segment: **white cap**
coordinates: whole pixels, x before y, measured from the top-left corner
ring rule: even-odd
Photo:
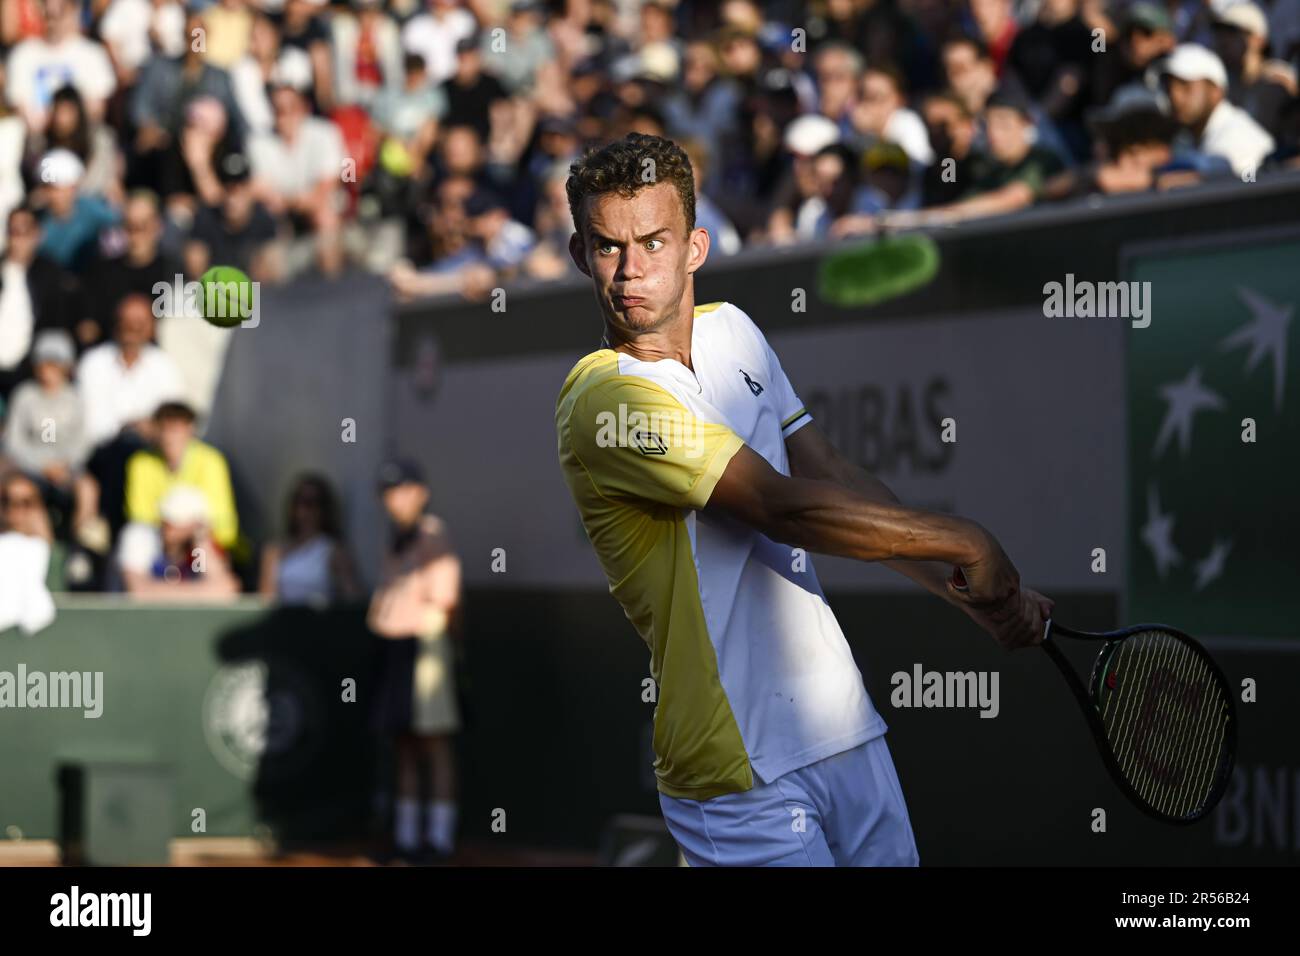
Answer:
[[[39,179],[44,184],[60,186],[76,186],[85,175],[85,166],[77,155],[65,148],[57,148],[47,152],[42,158],[39,165]]]
[[[1185,81],[1208,80],[1222,89],[1227,89],[1228,81],[1226,70],[1222,61],[1217,55],[1205,47],[1198,44],[1185,43],[1177,46],[1167,59],[1163,68],[1164,73]]]
[[[1215,21],[1233,26],[1247,33],[1264,38],[1269,36],[1269,25],[1266,15],[1257,4],[1249,2],[1238,2],[1216,10],[1214,14]]]
[[[828,117],[818,114],[806,114],[798,117],[788,124],[784,133],[784,147],[792,153],[808,156],[814,155],[825,147],[839,142],[841,138],[838,125]]]
[[[198,488],[187,485],[177,485],[163,497],[159,506],[161,519],[166,523],[176,525],[207,524],[209,511],[206,497]]]

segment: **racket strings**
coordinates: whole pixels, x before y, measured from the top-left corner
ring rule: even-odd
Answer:
[[[1153,808],[1172,817],[1188,817],[1204,806],[1211,794],[1225,753],[1231,709],[1225,692],[1208,662],[1178,636],[1162,631],[1144,631],[1121,642],[1106,661],[1100,684],[1101,715],[1117,766],[1139,796]]]

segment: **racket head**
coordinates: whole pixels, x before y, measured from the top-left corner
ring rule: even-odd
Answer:
[[[1143,812],[1165,823],[1184,825],[1197,822],[1213,810],[1224,793],[1235,761],[1237,738],[1235,701],[1227,680],[1218,665],[1197,641],[1178,629],[1162,624],[1139,624],[1108,632],[1082,632],[1049,623],[1044,646],[1064,669],[1068,664],[1049,638],[1054,634],[1104,642],[1092,668],[1086,689],[1079,685],[1076,689],[1109,771],[1117,784]]]

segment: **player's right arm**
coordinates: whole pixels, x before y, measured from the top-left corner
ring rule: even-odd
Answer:
[[[952,593],[960,602],[980,609],[988,619],[987,629],[1007,648],[1033,644],[1042,625],[1020,592],[1019,574],[993,535],[973,520],[874,499],[835,482],[784,476],[749,446],[742,446],[731,458],[708,499],[707,509],[722,512],[752,527],[773,540],[810,551],[867,561],[907,560],[940,561],[963,568],[969,590]]]

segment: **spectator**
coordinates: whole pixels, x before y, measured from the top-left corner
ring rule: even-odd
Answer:
[[[201,6],[202,16],[199,22],[189,21],[186,28],[187,40],[196,37],[195,31],[202,29],[204,38],[204,49],[197,51],[203,54],[208,64],[221,70],[228,70],[246,54],[250,40],[254,15],[247,0],[217,0],[217,2]]]
[[[39,162],[40,185],[33,201],[43,203],[41,251],[51,257],[61,266],[76,272],[86,271],[97,255],[101,230],[117,224],[120,218],[119,213],[103,197],[81,193],[80,187],[85,175],[85,168],[81,160],[68,149],[54,149],[44,155]]]
[[[1066,139],[1075,158],[1084,160],[1088,156],[1089,142],[1083,116],[1092,84],[1091,71],[1098,56],[1094,51],[1093,33],[1081,14],[1082,0],[1045,0],[1039,8],[1037,19],[1017,34],[1008,55],[1007,67],[1018,79],[1025,92],[1035,100]]]
[[[0,478],[0,633],[15,625],[27,634],[35,633],[53,622],[56,613],[48,582],[58,574],[52,555],[53,538],[45,508],[36,484],[18,472]]]
[[[385,90],[391,95],[401,90],[404,76],[400,31],[379,0],[351,0],[352,12],[336,10],[331,20],[335,101],[340,105],[357,105],[369,108]]]
[[[384,148],[392,149],[399,145],[403,153],[403,167],[412,170],[421,170],[436,138],[440,120],[448,113],[447,86],[435,87],[430,84],[423,61],[418,54],[406,54],[403,59],[403,76],[401,85],[395,90],[386,89],[378,93],[373,104],[373,119],[382,134],[397,142]]]
[[[469,298],[480,298],[495,282],[495,272],[487,263],[481,246],[474,242],[469,230],[465,204],[476,188],[474,181],[464,174],[454,174],[443,179],[436,189],[436,202],[427,219],[429,261],[418,271],[409,260],[402,260],[393,267],[388,277],[398,298],[404,300],[417,297],[459,292]]]
[[[1174,117],[1182,127],[1184,140],[1204,154],[1226,158],[1237,176],[1252,175],[1275,148],[1273,138],[1250,115],[1227,100],[1228,75],[1222,61],[1210,50],[1196,44],[1185,44],[1178,46],[1163,66],[1167,90]]]
[[[26,192],[23,167],[27,130],[23,118],[12,111],[4,94],[5,76],[3,58],[0,58],[0,215],[6,222],[10,211],[22,203]],[[5,236],[0,236],[0,252],[4,251]]]
[[[282,84],[273,87],[272,98],[275,117],[273,133],[253,136],[249,151],[254,183],[254,194],[274,215],[287,217],[295,235],[304,239],[303,245],[313,252],[321,271],[327,275],[336,275],[342,269],[341,220],[343,143],[337,127],[329,121],[309,115],[306,94],[294,85]]]
[[[819,45],[813,56],[815,77],[817,82],[817,112],[835,122],[840,128],[843,135],[852,131],[851,120],[864,69],[864,63],[861,54],[845,43],[833,41]]]
[[[335,492],[327,479],[320,475],[306,474],[296,480],[290,493],[285,515],[285,538],[267,545],[263,548],[259,592],[264,596],[274,598],[282,603],[324,605],[334,601],[355,599],[360,594],[350,557],[341,537]]]
[[[211,97],[217,100],[236,145],[244,138],[246,127],[235,98],[230,76],[212,56],[214,38],[210,29],[206,34],[207,54],[199,43],[187,43],[180,57],[170,57],[159,51],[144,64],[138,83],[131,93],[130,116],[136,132],[128,169],[127,186],[159,189],[165,199],[169,193],[183,189],[186,181],[178,160],[184,156],[179,138],[190,114],[189,106],[196,98]],[[235,16],[242,11],[242,0],[222,0],[221,6],[209,8],[206,16],[210,19],[218,14]],[[186,22],[186,35],[192,37],[206,29],[204,17],[191,13]]]
[[[172,286],[181,272],[180,264],[162,251],[160,245],[163,234],[163,222],[157,198],[152,192],[142,190],[133,193],[127,201],[123,213],[122,226],[125,236],[125,249],[121,255],[100,260],[90,272],[89,287],[95,290],[93,303],[94,341],[101,341],[111,332],[120,303],[127,296],[133,294],[154,297],[157,283]]]
[[[82,163],[86,170],[78,189],[83,193],[101,197],[113,205],[119,205],[123,197],[120,156],[116,136],[109,125],[101,122],[90,123],[80,95],[75,88],[68,86],[59,89],[53,96],[49,123],[44,133],[35,134],[28,138],[27,153],[33,180],[40,181],[39,160],[52,149],[63,149],[75,155]]]
[[[687,140],[680,144],[690,159],[695,184],[696,214],[696,228],[706,228],[710,237],[711,249],[724,256],[736,254],[742,248],[742,240],[735,227],[718,205],[710,197],[705,188],[711,162],[707,144],[698,140]],[[572,218],[570,213],[566,218],[568,232],[573,232]]]
[[[1228,98],[1232,104],[1244,110],[1263,128],[1276,139],[1282,130],[1285,114],[1299,92],[1295,67],[1282,61],[1267,59],[1269,31],[1268,20],[1260,7],[1251,2],[1240,2],[1218,11],[1214,25],[1214,49],[1223,61],[1229,77]]]
[[[495,106],[508,100],[509,95],[499,79],[483,71],[483,55],[478,37],[472,34],[461,39],[456,46],[455,72],[438,87],[442,92],[446,106],[443,120],[447,126],[473,126],[481,142],[488,142],[492,134],[492,114]]]
[[[240,588],[223,550],[210,535],[206,498],[196,489],[179,485],[170,490],[158,506],[159,525],[132,523],[123,529],[117,552],[117,562],[126,591],[133,597],[148,600],[172,600],[186,602],[200,600],[228,600],[237,596]]]
[[[231,69],[230,76],[233,94],[249,135],[272,132],[274,118],[268,91],[273,84],[287,82],[305,87],[311,85],[311,59],[305,51],[297,47],[282,47],[280,35],[274,22],[265,14],[259,14],[253,19],[248,51]]]
[[[69,379],[76,356],[71,336],[63,330],[47,330],[38,337],[32,352],[36,378],[20,385],[13,393],[6,418],[3,438],[4,452],[13,464],[43,484],[46,498],[57,500],[61,515],[71,515],[73,536],[87,549],[102,554],[109,548],[109,527],[98,514],[98,485],[83,469],[90,450],[84,434],[84,411],[79,394]]]
[[[507,277],[515,273],[536,243],[536,238],[531,229],[512,219],[501,197],[489,189],[481,189],[470,197],[465,204],[469,235],[482,246],[487,264]]]
[[[195,411],[183,401],[170,401],[160,404],[153,417],[153,447],[133,453],[126,466],[126,518],[131,522],[154,526],[159,525],[161,503],[174,488],[181,486],[197,490],[204,498],[206,525],[216,543],[228,552],[238,538],[238,523],[228,466],[221,452],[195,437]]]
[[[79,285],[73,277],[48,256],[38,251],[41,241],[41,228],[35,214],[24,205],[11,210],[7,218],[8,243],[0,270],[0,399],[5,398],[18,383],[30,377],[32,371],[28,358],[32,344],[41,332],[48,329],[75,329],[81,342],[92,341],[90,329],[77,321],[81,296]]]
[[[840,141],[838,125],[823,115],[809,114],[800,117],[785,128],[784,147],[791,158],[790,170],[777,192],[767,226],[767,236],[770,242],[779,245],[812,238],[825,209],[825,198],[814,160],[824,148]]]
[[[964,198],[954,203],[926,210],[895,213],[888,216],[885,222],[896,228],[920,224],[935,224],[1008,213],[1032,205],[1041,194],[1047,180],[1063,169],[1063,164],[1054,153],[1035,144],[1035,128],[1027,101],[1013,90],[1001,89],[988,99],[986,115],[988,155],[979,154],[972,163],[971,180]]]
[[[739,115],[742,93],[737,83],[720,75],[720,62],[713,44],[702,40],[689,43],[686,47],[681,89],[666,99],[663,105],[666,124],[672,137],[699,141],[711,156],[721,156],[724,149],[739,133]],[[723,180],[719,168],[711,170],[703,182],[710,192],[715,192]]]
[[[218,173],[223,195],[219,204],[200,208],[185,248],[187,275],[201,275],[214,264],[218,263],[238,268],[256,280],[273,281],[279,277],[279,265],[275,258],[276,223],[264,205],[255,198],[248,161],[243,154],[233,153],[226,156]]]
[[[280,26],[282,45],[287,49],[296,48],[302,50],[308,57],[312,70],[311,84],[305,88],[311,90],[315,107],[322,113],[328,115],[335,108],[333,65],[331,57],[330,29],[321,21],[318,12],[326,0],[286,0]]]
[[[1093,68],[1091,102],[1095,104],[1108,104],[1120,88],[1133,84],[1155,87],[1158,78],[1152,77],[1148,83],[1147,74],[1155,63],[1172,52],[1177,42],[1171,17],[1161,4],[1139,0],[1127,8],[1123,15],[1123,28],[1115,55],[1110,52],[1097,58]]]
[[[170,57],[179,57],[189,40],[185,33],[185,12],[182,4],[173,0],[109,0],[99,26],[99,33],[112,59],[119,87],[128,88],[134,85],[141,69],[150,56],[155,46]]]
[[[986,102],[997,87],[997,72],[994,62],[985,49],[977,41],[964,37],[958,37],[945,42],[942,53],[943,65],[948,87],[960,98],[966,109],[973,116],[982,115]]]
[[[425,841],[441,857],[453,852],[456,821],[456,771],[452,738],[461,725],[455,689],[452,637],[460,631],[456,622],[460,605],[460,564],[442,521],[426,512],[429,494],[420,470],[413,462],[388,462],[381,471],[380,492],[393,528],[393,538],[368,615],[368,626],[382,638],[374,723],[376,731],[396,741],[398,764],[398,795],[395,818],[395,844],[400,854],[414,855]],[[422,782],[427,785],[425,832],[422,841],[419,801]],[[427,760],[427,776],[420,771]]]
[[[919,115],[907,107],[902,77],[895,69],[883,65],[866,69],[861,82],[861,94],[852,112],[853,128],[869,142],[879,140],[900,145],[911,163],[922,169],[935,161],[925,124]]]
[[[116,81],[110,60],[102,45],[81,35],[81,4],[75,0],[45,0],[47,20],[45,36],[29,38],[17,44],[9,54],[7,73],[7,93],[10,101],[23,116],[31,133],[43,132],[48,121],[55,92],[64,85],[73,85],[80,94],[91,119],[98,122],[104,115],[106,101],[115,91]]]
[[[456,71],[456,47],[459,40],[475,33],[478,25],[474,15],[462,6],[460,0],[428,0],[428,11],[415,16],[406,22],[401,32],[402,45],[406,51],[420,54],[425,64],[432,83],[439,84],[450,78]]]
[[[950,92],[931,94],[924,101],[922,109],[929,139],[936,156],[936,161],[924,171],[922,182],[922,206],[944,205],[959,199],[970,181],[976,135],[976,122],[962,99]]]
[[[1000,78],[1019,30],[1019,26],[1012,11],[1012,0],[969,0],[969,19],[974,29],[974,33],[988,52]]]
[[[152,415],[159,405],[183,394],[183,383],[173,360],[153,342],[156,326],[150,298],[138,293],[125,295],[118,305],[113,339],[88,350],[80,359],[77,378],[86,409],[86,437],[92,447],[115,440],[125,430],[134,434],[141,444],[152,436]]]

